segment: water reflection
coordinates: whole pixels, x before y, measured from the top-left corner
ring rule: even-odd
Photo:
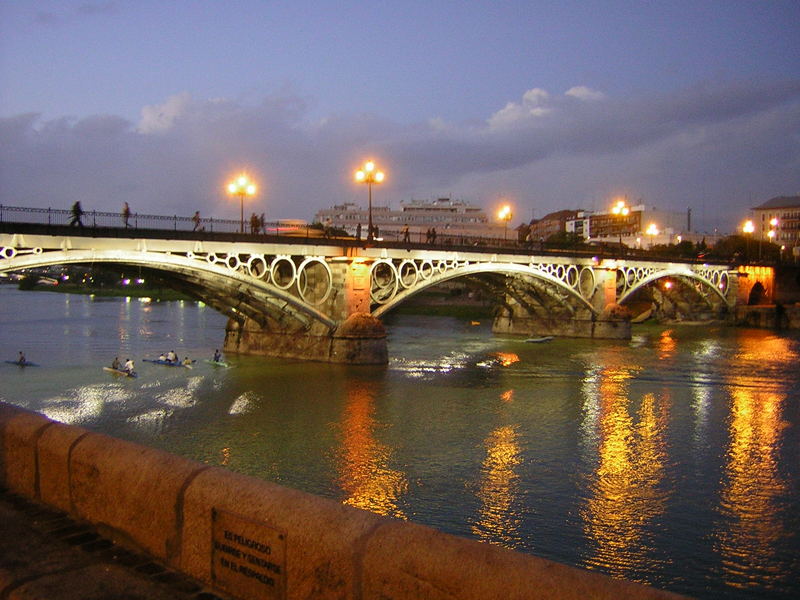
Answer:
[[[632,414],[627,387],[633,372],[625,367],[609,366],[593,374],[599,393],[588,397],[599,401],[599,407],[588,407],[587,416],[596,423],[596,430],[588,442],[596,441],[596,467],[590,475],[585,505],[581,510],[584,533],[594,552],[587,559],[587,566],[599,567],[613,576],[635,579],[639,570],[653,565],[652,552],[655,546],[652,540],[655,521],[663,515],[668,497],[664,488],[666,454],[665,431],[668,420],[668,400],[648,393],[642,398],[636,420]]]
[[[408,484],[405,474],[389,467],[392,456],[392,448],[376,440],[376,431],[384,426],[375,419],[374,391],[367,382],[354,381],[347,386],[347,399],[341,424],[341,445],[337,462],[339,474],[339,485],[346,495],[343,503],[383,515],[388,515],[405,519],[407,516],[399,506],[399,501],[408,492]]]
[[[516,469],[522,462],[518,425],[502,425],[493,430],[484,442],[486,456],[482,462],[480,483],[476,494],[481,503],[478,521],[472,525],[471,530],[479,539],[511,548],[517,547],[521,543],[519,513],[513,509],[513,505],[519,494],[519,476]],[[501,400],[505,403],[511,402],[514,393],[510,390],[501,395]]]
[[[725,581],[729,586],[741,588],[774,584],[790,577],[790,569],[784,569],[776,552],[780,542],[793,534],[781,516],[786,514],[781,504],[788,493],[788,485],[780,473],[780,451],[788,424],[781,417],[786,398],[784,394],[760,390],[752,377],[742,376],[731,380],[731,403],[728,447],[719,507],[721,517],[715,533],[715,549],[723,557],[721,563]],[[780,351],[788,352],[788,348],[780,348],[780,339],[768,344],[761,340],[757,344],[745,345],[744,352],[748,359],[757,361],[765,353]]]

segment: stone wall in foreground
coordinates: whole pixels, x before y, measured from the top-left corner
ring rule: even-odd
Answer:
[[[61,424],[11,405],[0,403],[0,484],[14,492],[70,514],[73,518],[89,522],[114,541],[147,553],[172,568],[183,572],[235,598],[318,599],[431,599],[438,600],[502,598],[603,599],[665,599],[679,596],[475,541],[445,534],[430,528],[379,516],[305,493],[72,426]]]

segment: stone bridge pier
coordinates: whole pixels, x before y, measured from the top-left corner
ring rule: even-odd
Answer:
[[[329,260],[326,271],[321,268],[304,270],[302,280],[298,282],[307,296],[325,297],[316,307],[331,319],[331,323],[317,320],[300,321],[286,318],[285,313],[267,314],[264,318],[240,317],[229,317],[223,349],[228,352],[351,364],[386,364],[388,360],[386,331],[381,321],[370,314],[370,267],[363,259]]]
[[[493,323],[493,332],[501,334],[530,337],[551,336],[602,339],[631,339],[631,325],[630,312],[617,303],[617,269],[593,269],[594,281],[593,289],[585,290],[585,302],[578,301],[559,289],[544,285],[540,280],[529,280],[524,277],[513,277],[507,284],[507,290],[501,307]]]

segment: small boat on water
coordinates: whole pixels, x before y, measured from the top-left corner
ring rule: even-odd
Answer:
[[[6,360],[5,363],[6,363],[14,365],[21,367],[33,367],[40,366],[36,363],[35,363],[28,361],[21,362],[14,360]]]
[[[192,364],[185,364],[181,361],[175,362],[165,360],[153,359],[141,359],[145,362],[153,363],[171,367],[181,367],[185,368],[192,369]]]
[[[524,341],[527,343],[541,343],[550,341],[554,339],[554,336],[542,336],[544,337],[529,338]]]
[[[215,366],[226,368],[230,368],[231,366],[230,364],[224,361],[217,361],[210,359],[206,359],[205,362]]]
[[[110,367],[103,367],[103,370],[111,373],[115,375],[129,377],[134,378],[138,376],[135,371],[129,373],[128,371],[117,369]]]

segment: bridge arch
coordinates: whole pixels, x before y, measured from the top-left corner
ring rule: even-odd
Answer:
[[[406,286],[402,285],[403,277],[402,266],[413,261],[402,261],[398,266],[390,260],[383,259],[372,264],[373,274],[382,271],[391,272],[391,276],[378,273],[378,279],[386,279],[378,283],[373,275],[372,301],[380,306],[372,311],[372,315],[379,318],[413,296],[429,288],[454,279],[477,274],[490,274],[513,275],[532,278],[546,282],[594,314],[598,312],[591,302],[597,283],[593,270],[586,265],[583,272],[574,265],[557,265],[554,273],[525,264],[488,262],[478,263],[457,260],[446,262],[415,265],[418,274],[427,273],[427,276],[420,275],[411,285]]]
[[[699,283],[706,290],[715,294],[727,306],[732,308],[734,301],[729,298],[727,293],[730,285],[730,277],[725,269],[711,269],[706,272],[699,273],[685,268],[668,268],[661,270],[640,267],[636,268],[621,269],[618,273],[618,278],[622,280],[619,286],[622,290],[618,297],[618,303],[623,304],[637,292],[661,279],[676,278],[688,279]]]
[[[14,248],[4,248],[0,263],[0,272],[65,264],[95,264],[100,263],[136,266],[168,273],[182,283],[179,287],[202,300],[228,317],[239,320],[245,317],[262,322],[266,313],[283,318],[288,315],[307,327],[313,322],[319,322],[331,331],[338,324],[305,299],[307,294],[302,285],[300,275],[311,265],[326,262],[309,257],[293,273],[292,284],[282,287],[265,281],[266,260],[254,268],[261,276],[253,276],[253,262],[242,263],[237,255],[221,256],[209,253],[204,259],[191,253],[184,255],[165,252],[104,250],[54,250],[43,252],[41,248],[34,248],[26,253],[13,252]],[[299,298],[288,291],[295,283],[298,288]],[[329,277],[331,270],[325,265]],[[322,300],[327,299],[329,289]]]

